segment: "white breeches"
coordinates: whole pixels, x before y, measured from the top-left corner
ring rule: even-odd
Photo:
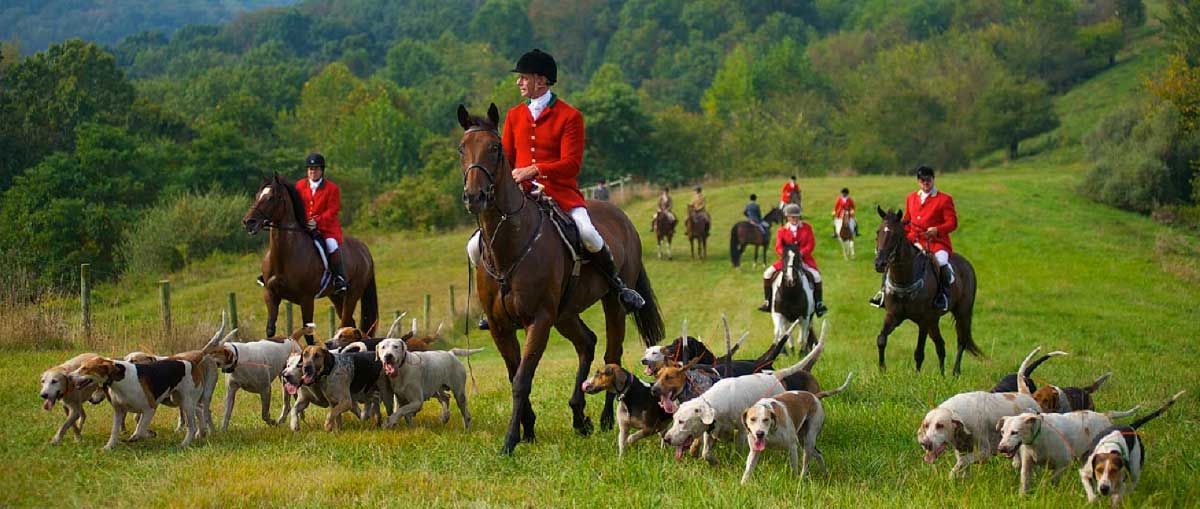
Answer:
[[[577,207],[567,212],[574,221],[578,229],[581,241],[588,252],[595,253],[599,251],[604,247],[604,243],[603,239],[592,223],[585,207]]]
[[[811,275],[812,279],[815,283],[821,283],[822,281],[820,274],[816,269],[803,264],[800,265]],[[771,280],[777,272],[778,272],[773,265],[767,267],[763,274],[763,280]]]
[[[587,209],[583,207],[577,207],[568,212],[578,228],[581,240],[585,248],[591,253],[599,252],[605,245],[603,239],[590,220]],[[481,232],[477,230],[468,241],[466,248],[467,254],[472,264],[477,265],[479,261]]]
[[[949,262],[950,253],[945,250],[940,250],[933,253],[937,261],[939,266],[948,266]]]
[[[336,251],[339,247],[339,246],[335,238],[327,237],[323,239],[328,253],[332,253]]]
[[[856,220],[852,217],[848,219],[849,227],[853,233],[856,229]],[[834,235],[840,233],[838,225],[838,219],[833,219],[832,223],[834,230]]]

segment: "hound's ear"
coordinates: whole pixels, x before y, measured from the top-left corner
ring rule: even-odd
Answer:
[[[711,425],[715,420],[716,414],[716,410],[710,405],[705,405],[701,410],[701,420],[703,424],[707,425]]]
[[[878,205],[877,206],[877,210],[878,214],[881,218],[886,219],[887,215],[883,209]]]
[[[960,419],[953,419],[952,423],[955,429],[953,434],[955,449],[961,451],[968,451],[973,450],[974,444],[973,436]]]
[[[490,120],[493,125],[498,127],[500,125],[499,120],[499,115],[497,106],[493,103],[491,103],[487,112],[488,119]]]
[[[464,105],[460,104],[457,110],[457,117],[461,127],[465,130],[469,129],[471,126],[469,113],[467,109]]]
[[[1085,456],[1082,466],[1080,470],[1081,475],[1086,481],[1090,481],[1094,479],[1094,451],[1088,451]]]
[[[119,381],[124,379],[126,372],[126,367],[122,364],[118,363],[114,363],[114,374],[111,379],[114,381]]]
[[[741,415],[741,421],[743,428],[749,429],[748,428],[748,426],[746,422],[750,411],[752,407],[751,407],[744,410]]]
[[[1003,429],[1008,418],[1009,417],[1003,417],[996,423],[995,430],[997,432],[1002,432]]]

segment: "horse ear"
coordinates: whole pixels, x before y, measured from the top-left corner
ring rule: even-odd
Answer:
[[[493,103],[491,103],[487,112],[488,118],[494,126],[499,126],[499,115],[497,106]]]
[[[877,206],[877,211],[880,217],[884,219],[886,219],[886,214],[882,208],[878,205]]]
[[[470,118],[469,113],[467,109],[463,104],[459,104],[457,111],[457,116],[460,126],[465,130],[470,129]]]

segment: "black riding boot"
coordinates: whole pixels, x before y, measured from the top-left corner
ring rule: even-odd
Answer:
[[[486,315],[481,317],[478,321],[477,326],[479,330],[488,330],[490,326]]]
[[[771,313],[772,282],[772,279],[764,279],[763,284],[764,300],[758,309],[759,311]]]
[[[950,288],[952,281],[953,272],[949,265],[941,268],[939,276],[939,289],[938,294],[934,301],[934,306],[941,311],[948,311],[950,300]]]
[[[629,309],[640,309],[645,305],[645,301],[641,295],[626,286],[617,273],[615,262],[607,245],[599,251],[589,255],[589,259],[595,266],[598,270],[608,278],[610,285],[614,290],[618,291],[621,302]]]
[[[332,275],[333,295],[339,295],[343,293],[347,290],[348,284],[346,279],[343,265],[340,258],[340,249],[328,254],[329,265]]]
[[[869,300],[869,304],[875,307],[880,308],[884,307],[884,288],[885,282],[881,280],[881,284],[880,288],[874,296]],[[882,277],[886,281],[886,270]]]
[[[814,285],[815,315],[819,317],[823,316],[828,310],[823,301],[823,283],[817,281]]]

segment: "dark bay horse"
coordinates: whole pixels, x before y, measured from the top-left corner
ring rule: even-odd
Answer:
[[[254,235],[264,228],[270,229],[269,245],[262,262],[261,270],[265,284],[264,299],[267,306],[266,336],[271,338],[275,333],[279,306],[283,298],[300,306],[303,323],[313,323],[315,299],[327,296],[337,309],[341,327],[356,327],[353,317],[354,308],[361,300],[361,323],[368,331],[375,326],[378,315],[378,306],[373,258],[365,244],[353,237],[346,236],[340,249],[349,289],[341,295],[332,295],[332,283],[322,291],[320,282],[325,269],[313,238],[303,225],[307,222],[304,204],[294,186],[276,175],[266,179],[259,189],[253,204],[243,219],[243,226],[250,235]],[[313,337],[308,335],[308,344],[313,344]]]
[[[802,256],[794,246],[785,247],[783,258],[783,268],[776,275],[772,285],[771,314],[774,327],[774,337],[779,338],[788,333],[795,322],[799,322],[800,326],[799,332],[790,336],[789,340],[794,352],[800,349],[807,352],[817,343],[812,330],[812,321],[816,310],[812,284],[803,266]],[[800,338],[798,347],[796,337]]]
[[[707,258],[707,239],[709,235],[711,227],[711,218],[705,210],[695,211],[689,204],[688,209],[688,217],[685,223],[686,232],[689,239],[692,259],[695,259],[698,254],[701,261]]]
[[[577,280],[571,281],[573,260],[546,213],[515,183],[498,134],[498,111],[492,103],[485,119],[473,116],[460,104],[457,118],[465,131],[459,147],[464,181],[463,199],[468,210],[476,216],[480,229],[481,260],[476,270],[477,293],[490,323],[490,333],[505,363],[512,386],[513,408],[502,452],[511,453],[519,440],[533,441],[535,417],[529,398],[536,369],[547,346],[552,326],[572,343],[579,359],[570,404],[573,415],[572,426],[582,436],[592,431],[591,419],[584,414],[585,402],[582,386],[594,357],[597,337],[578,316],[598,301],[602,301],[606,328],[605,363],[621,364],[627,313],[616,292],[612,292],[606,277],[590,264],[584,264]],[[609,247],[621,278],[631,282],[646,304],[632,313],[637,329],[647,346],[658,343],[665,331],[649,280],[641,261],[641,241],[633,224],[619,208],[607,202],[591,200],[587,206],[592,220]],[[612,398],[608,397],[601,418],[601,428],[611,427],[613,421]],[[525,330],[524,351],[517,339],[516,331]]]
[[[772,238],[770,229],[764,234],[760,228],[751,221],[739,221],[731,228],[730,245],[731,262],[734,268],[738,268],[747,245],[754,245],[752,266],[757,266],[760,255],[761,246],[761,257],[764,267],[768,262],[768,254],[771,250]],[[773,207],[762,219],[769,224],[782,223],[784,219],[781,209]]]
[[[877,206],[878,213],[883,220],[877,232],[875,265],[876,271],[885,274],[885,291],[884,304],[886,312],[882,328],[877,340],[880,370],[886,369],[884,357],[888,335],[907,318],[919,326],[918,340],[914,355],[916,370],[920,371],[923,362],[926,336],[932,337],[939,359],[939,370],[944,376],[945,344],[939,326],[940,317],[946,313],[933,305],[938,283],[935,260],[910,242],[906,235],[902,211],[885,212]],[[949,260],[954,270],[955,280],[950,290],[950,312],[954,315],[958,348],[953,371],[953,375],[960,375],[964,350],[981,357],[983,353],[974,342],[971,333],[971,323],[976,290],[976,275],[973,267],[966,258],[954,252]]]
[[[671,244],[677,223],[675,218],[664,213],[660,213],[655,216],[654,230],[657,238],[658,256],[659,260],[664,258],[663,249],[664,239],[666,246],[666,259],[672,259],[671,248]]]

